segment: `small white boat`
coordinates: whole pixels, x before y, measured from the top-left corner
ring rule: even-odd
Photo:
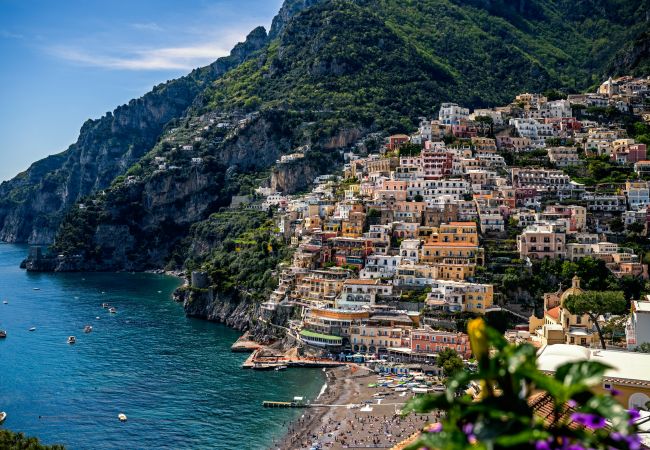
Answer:
[[[118,413],[118,418],[120,422],[125,422],[127,421],[127,417],[124,413],[120,413],[119,415]]]
[[[41,289],[36,287],[32,289],[35,291],[39,291]]]
[[[29,331],[32,332],[36,330],[36,327],[33,327],[29,328]]]
[[[114,314],[117,312],[117,309],[113,307],[112,307],[108,309],[109,313]]]
[[[4,330],[0,330],[0,338],[6,338],[7,334],[8,333]]]
[[[110,307],[111,306],[107,303],[102,303],[102,308],[106,308],[105,309]]]
[[[92,326],[88,325],[87,324],[84,328],[84,332],[87,333],[93,332],[91,331],[93,330]]]
[[[5,300],[4,299],[3,304],[7,305],[9,303],[7,302],[9,301]]]
[[[279,366],[275,368],[275,371],[282,371],[287,369],[287,366],[285,365],[281,365],[283,366]]]
[[[7,413],[3,411],[0,411],[0,424],[2,424],[5,420],[7,416]]]
[[[76,343],[76,339],[75,336],[69,336],[67,340],[68,344],[74,344]]]

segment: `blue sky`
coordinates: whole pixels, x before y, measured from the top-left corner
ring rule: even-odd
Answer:
[[[30,163],[47,155],[62,151],[75,141],[82,123],[89,118],[96,118],[133,98],[143,95],[154,85],[185,74],[195,67],[205,65],[224,55],[254,27],[260,25],[269,28],[272,18],[280,8],[282,0],[63,0],[0,0],[0,154],[0,181],[8,179],[27,168]]]

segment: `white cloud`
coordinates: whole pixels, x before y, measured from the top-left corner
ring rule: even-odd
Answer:
[[[111,69],[134,70],[175,70],[180,69],[189,70],[212,62],[219,57],[229,54],[229,49],[219,44],[198,44],[181,47],[166,47],[160,48],[127,50],[121,55],[97,53],[82,49],[71,47],[61,46],[50,48],[50,53],[55,56],[77,64]]]

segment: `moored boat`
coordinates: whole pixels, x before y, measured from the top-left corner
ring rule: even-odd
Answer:
[[[288,369],[286,365],[282,365],[277,367],[276,366],[275,371],[280,371]]]
[[[69,336],[67,340],[68,344],[74,344],[76,343],[76,339],[75,336]]]
[[[0,338],[6,338],[7,336],[7,332],[4,330],[0,330]]]
[[[108,308],[111,306],[107,303],[102,303],[102,308]]]
[[[117,310],[115,307],[112,307],[108,309],[109,313],[114,314],[118,311]]]
[[[118,418],[120,422],[125,422],[127,421],[127,417],[124,413],[120,413],[119,415],[118,413]]]
[[[0,424],[4,422],[7,416],[7,413],[3,411],[0,411]]]
[[[88,325],[87,324],[84,328],[84,332],[86,333],[90,333],[93,329],[92,326]]]
[[[36,330],[36,327],[33,327],[29,328],[29,331],[32,332]]]

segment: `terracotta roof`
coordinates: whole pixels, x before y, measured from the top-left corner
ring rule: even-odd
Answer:
[[[546,315],[547,315],[557,321],[558,319],[559,321],[560,313],[560,307],[558,306],[555,307],[550,309],[546,311]]]
[[[535,415],[543,419],[548,426],[552,423],[554,415],[554,399],[546,392],[539,392],[528,398],[528,405],[532,408]],[[569,419],[570,415],[576,410],[564,403],[561,408],[560,420],[568,419],[568,426],[573,429],[577,429],[581,427],[579,424]]]

